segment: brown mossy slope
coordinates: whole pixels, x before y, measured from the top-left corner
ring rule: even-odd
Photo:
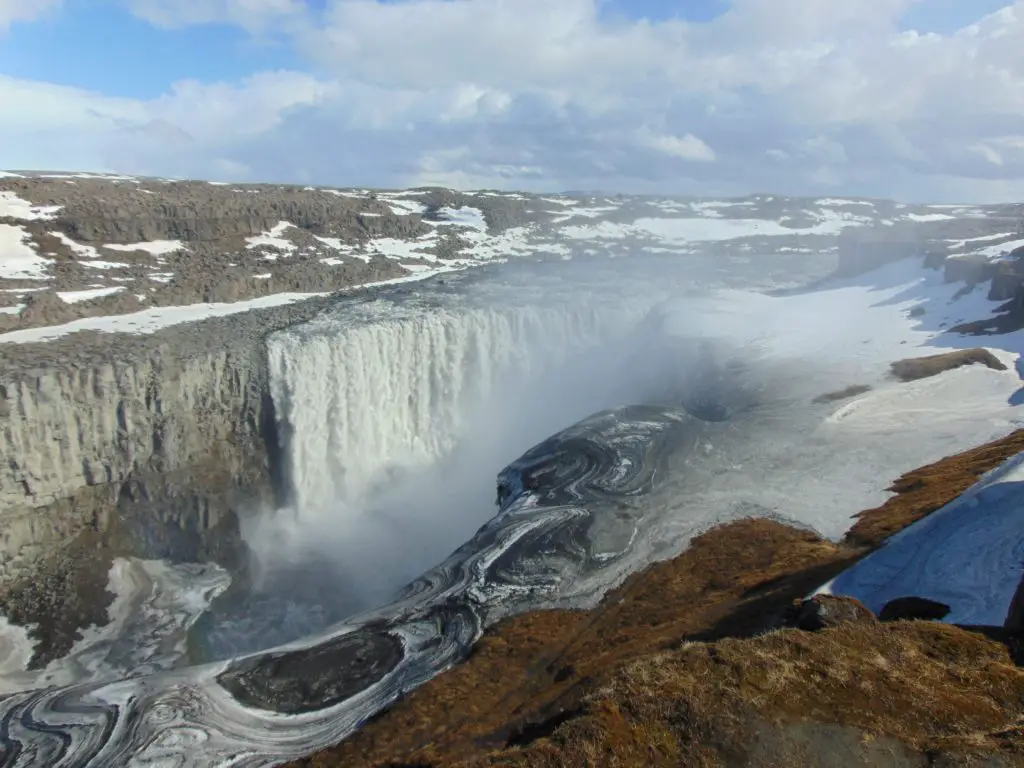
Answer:
[[[993,370],[1006,370],[1006,366],[988,350],[983,348],[973,348],[964,350],[957,350],[946,353],[915,358],[909,358],[891,363],[892,374],[901,381],[907,382],[930,377],[952,369],[974,364],[981,364]]]
[[[997,467],[1008,458],[1024,450],[1024,429],[1020,429],[1003,438],[906,473],[893,483],[888,489],[896,494],[879,507],[867,510],[855,515],[858,519],[846,535],[846,543],[856,546],[876,546],[901,529],[947,504],[976,482],[981,475]]]
[[[840,546],[770,520],[747,520],[721,526],[695,539],[684,553],[633,576],[592,611],[539,611],[505,620],[488,632],[465,663],[435,678],[376,718],[346,742],[296,763],[305,766],[400,766],[499,765],[550,766],[733,765],[927,765],[941,752],[952,766],[977,753],[1024,766],[1019,718],[1024,714],[1024,672],[1015,666],[1005,645],[964,629],[922,622],[858,623],[815,633],[787,630],[759,634],[789,605],[848,566],[891,533],[951,501],[984,472],[1024,448],[1024,429],[998,441],[909,473],[893,485],[898,495],[881,507],[859,515],[860,533]]]

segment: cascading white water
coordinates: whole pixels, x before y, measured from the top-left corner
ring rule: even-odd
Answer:
[[[273,335],[268,343],[271,384],[291,485],[291,505],[246,527],[246,539],[263,566],[329,558],[344,571],[340,578],[360,585],[359,607],[380,598],[448,554],[494,513],[494,482],[499,469],[543,438],[589,414],[629,398],[622,391],[622,360],[630,352],[632,333],[656,298],[579,291],[564,301],[516,305],[510,302],[480,302],[425,306],[378,300]]]
[[[345,514],[339,502],[357,503],[397,470],[433,464],[453,451],[458,443],[483,426],[493,430],[502,415],[494,411],[520,405],[524,388],[585,351],[610,340],[641,314],[634,305],[621,302],[596,308],[593,304],[547,308],[532,306],[504,309],[434,309],[411,316],[319,330],[313,335],[289,331],[275,335],[269,342],[270,370],[276,409],[287,434],[286,449],[297,521],[312,523],[328,515]],[[493,442],[503,436],[493,434],[480,437]],[[511,414],[514,422],[530,416]]]
[[[270,340],[270,369],[277,412],[287,427],[287,453],[295,509],[300,521],[310,522],[339,512],[338,501],[357,502],[396,469],[432,464],[450,452],[474,425],[467,420],[485,404],[500,407],[493,399],[511,384],[520,386],[557,362],[597,343],[609,333],[609,316],[621,314],[587,307],[540,308],[528,307],[513,309],[433,310],[420,316],[388,320],[304,336],[284,332]]]

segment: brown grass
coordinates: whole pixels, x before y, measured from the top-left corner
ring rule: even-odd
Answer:
[[[850,624],[813,634],[791,629],[760,634],[787,606],[845,568],[891,534],[954,499],[980,475],[1024,448],[1024,429],[1001,440],[908,473],[891,487],[898,495],[879,508],[864,512],[842,546],[768,520],[747,520],[721,526],[695,539],[684,553],[633,576],[592,611],[539,611],[508,619],[487,632],[466,662],[428,682],[341,744],[293,764],[305,766],[406,766],[497,765],[540,766],[745,765],[755,744],[770,765],[815,765],[815,755],[844,755],[845,764],[897,765],[882,758],[900,749],[919,760],[922,751],[998,755],[1024,764],[1019,718],[1024,717],[1024,677],[1001,642],[956,627],[920,622]]]
[[[894,376],[903,382],[907,382],[930,377],[952,369],[974,364],[982,364],[993,370],[1007,370],[1006,366],[990,352],[983,348],[973,348],[964,350],[957,350],[946,353],[916,358],[911,358],[898,361],[891,364],[891,369]]]
[[[1024,429],[1020,429],[1003,438],[909,472],[898,479],[887,489],[897,494],[878,507],[857,514],[857,522],[846,535],[846,543],[855,546],[876,546],[893,534],[910,524],[949,503],[977,481],[981,475],[999,466],[1003,461],[1024,450]]]

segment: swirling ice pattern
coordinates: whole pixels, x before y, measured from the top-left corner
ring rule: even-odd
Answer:
[[[122,680],[15,694],[0,702],[0,746],[4,766],[234,765],[259,766],[293,758],[342,739],[392,701],[463,658],[486,627],[503,616],[556,602],[589,599],[607,587],[614,564],[630,551],[645,513],[641,499],[657,481],[666,457],[691,449],[702,433],[702,422],[676,407],[633,406],[597,414],[541,443],[505,469],[498,478],[499,513],[444,562],[411,583],[393,603],[363,614],[314,638],[234,661]]]

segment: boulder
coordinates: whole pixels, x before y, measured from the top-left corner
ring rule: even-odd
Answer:
[[[870,610],[859,601],[850,597],[819,594],[807,599],[797,601],[784,614],[781,621],[781,626],[810,631],[817,631],[847,623],[868,621],[873,623],[877,620]]]
[[[910,620],[940,620],[949,614],[951,610],[950,606],[934,600],[915,596],[907,596],[888,601],[879,614],[879,619],[883,621]]]

